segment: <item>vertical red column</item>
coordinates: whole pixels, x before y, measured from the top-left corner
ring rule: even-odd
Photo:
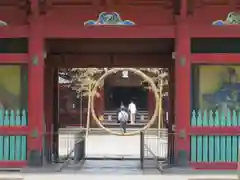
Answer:
[[[104,115],[105,104],[104,99],[104,87],[100,87],[102,88],[98,88],[98,90],[99,96],[95,96],[95,102],[94,107],[95,105],[95,111],[98,117],[100,117]]]
[[[191,92],[190,88],[191,84],[190,79],[191,75],[190,48],[190,40],[186,15],[187,14],[186,9],[186,1],[182,0],[182,6],[181,13],[180,17],[177,17],[176,36],[176,44],[175,50],[176,54],[175,65],[175,86],[176,84],[175,91],[175,103],[176,107],[175,108],[176,112],[175,116],[176,132],[177,133],[175,139],[176,140],[175,147],[175,152],[177,163],[180,165],[186,165],[188,161],[189,153],[189,143],[190,143],[188,134],[190,125],[190,97]]]
[[[105,101],[104,92],[104,87],[105,86],[101,87],[99,91],[100,91],[100,104],[101,102],[100,106],[99,115],[102,116],[104,115],[105,106],[105,102],[103,101]]]
[[[44,87],[45,91],[45,98],[44,103],[45,119],[46,129],[47,135],[45,136],[46,138],[46,151],[48,152],[47,155],[48,160],[52,159],[51,158],[52,143],[53,128],[52,130],[53,118],[53,91],[54,85],[53,78],[54,72],[52,67],[50,66],[45,65],[45,83]]]
[[[148,118],[150,119],[152,116],[154,112],[153,112],[155,108],[154,105],[155,107],[155,98],[152,90],[150,88],[148,91],[148,98],[147,96],[148,100],[147,104],[148,102],[148,108],[147,106],[148,110]]]
[[[29,48],[29,65],[28,63],[29,73],[28,75],[29,79],[29,85],[28,108],[28,120],[30,132],[28,136],[28,143],[29,147],[28,152],[28,160],[29,165],[39,166],[42,165],[43,147],[43,136],[44,114],[44,59],[43,55],[44,47],[44,41],[42,33],[43,24],[39,16],[33,15],[30,20],[30,25]]]

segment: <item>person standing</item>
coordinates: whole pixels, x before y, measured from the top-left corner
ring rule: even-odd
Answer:
[[[128,109],[130,112],[130,120],[131,124],[134,124],[135,122],[136,115],[136,111],[137,111],[135,103],[132,101],[131,101],[128,107]]]
[[[128,112],[127,112],[125,107],[123,106],[121,106],[120,111],[118,113],[118,120],[120,123],[120,128],[122,129],[123,133],[126,133],[127,124],[129,117]]]

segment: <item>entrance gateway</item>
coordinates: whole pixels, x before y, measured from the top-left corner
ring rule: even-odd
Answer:
[[[174,51],[176,55],[170,70],[175,74],[170,81],[175,88],[171,87],[172,91],[169,95],[174,95],[170,101],[170,119],[174,119],[176,126],[175,145],[174,152],[177,161],[187,161],[194,168],[236,169],[239,156],[237,149],[239,145],[239,124],[237,112],[239,106],[236,102],[239,86],[239,49],[239,45],[237,40],[240,36],[237,12],[227,13],[230,8],[234,12],[237,8],[237,4],[210,0],[193,4],[183,0],[177,1],[168,1],[162,0],[150,1],[95,1],[55,0],[51,2],[47,0],[37,3],[33,0],[25,1],[19,6],[18,1],[1,0],[0,7],[0,41],[1,49],[0,58],[1,64],[0,79],[1,85],[0,98],[3,116],[0,120],[0,142],[4,144],[0,150],[0,167],[24,167],[31,161],[40,162],[44,147],[43,142],[45,130],[52,133],[52,123],[55,118],[56,106],[54,106],[55,100],[53,89],[58,89],[56,72],[53,68],[58,64],[64,67],[111,67],[117,62],[116,67],[129,67],[129,58],[137,63],[136,67],[142,67],[147,59],[149,67],[159,67],[159,62],[169,62],[169,56]],[[92,26],[103,22],[96,21],[98,15],[104,8],[108,11],[119,11],[121,20],[104,15],[103,21],[117,22],[119,26]],[[130,49],[118,51],[121,41],[127,41]],[[223,106],[232,112],[221,116]],[[46,143],[50,146],[52,137],[48,134]],[[92,19],[89,26],[84,26],[84,22]],[[99,101],[99,112],[105,109]],[[109,45],[113,40],[117,45]],[[142,44],[146,40],[144,46],[137,46]],[[228,121],[222,121],[224,116]],[[125,23],[129,25],[119,27]],[[105,43],[109,47],[107,52]],[[148,12],[148,16],[145,15],[144,11]],[[45,119],[46,126],[42,125]],[[147,96],[147,102],[151,99]],[[227,27],[231,24],[236,26]],[[61,44],[65,42],[68,46]],[[222,46],[224,41],[226,46]],[[149,108],[151,103],[147,103]]]

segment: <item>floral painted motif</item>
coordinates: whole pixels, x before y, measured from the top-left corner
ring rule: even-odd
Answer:
[[[240,13],[238,12],[230,12],[225,20],[217,20],[212,23],[212,24],[217,26],[232,25],[239,25],[240,23]]]
[[[119,26],[132,26],[136,24],[132,21],[128,20],[122,20],[119,14],[120,13],[114,12],[110,12],[112,13],[107,12],[103,12],[98,15],[98,19],[96,20],[89,20],[84,22],[84,25],[87,26],[99,26],[103,25],[106,26],[104,25]]]

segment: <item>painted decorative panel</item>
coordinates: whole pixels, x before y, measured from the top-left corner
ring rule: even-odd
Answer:
[[[202,65],[197,67],[197,72],[195,72],[192,84],[193,92],[193,109],[202,110],[216,110],[225,112],[229,110],[240,110],[240,71],[240,66],[209,65]]]
[[[27,80],[28,82],[27,75],[27,69],[25,69],[25,67],[18,65],[0,65],[0,108],[7,109],[14,109],[26,108],[27,104]]]

